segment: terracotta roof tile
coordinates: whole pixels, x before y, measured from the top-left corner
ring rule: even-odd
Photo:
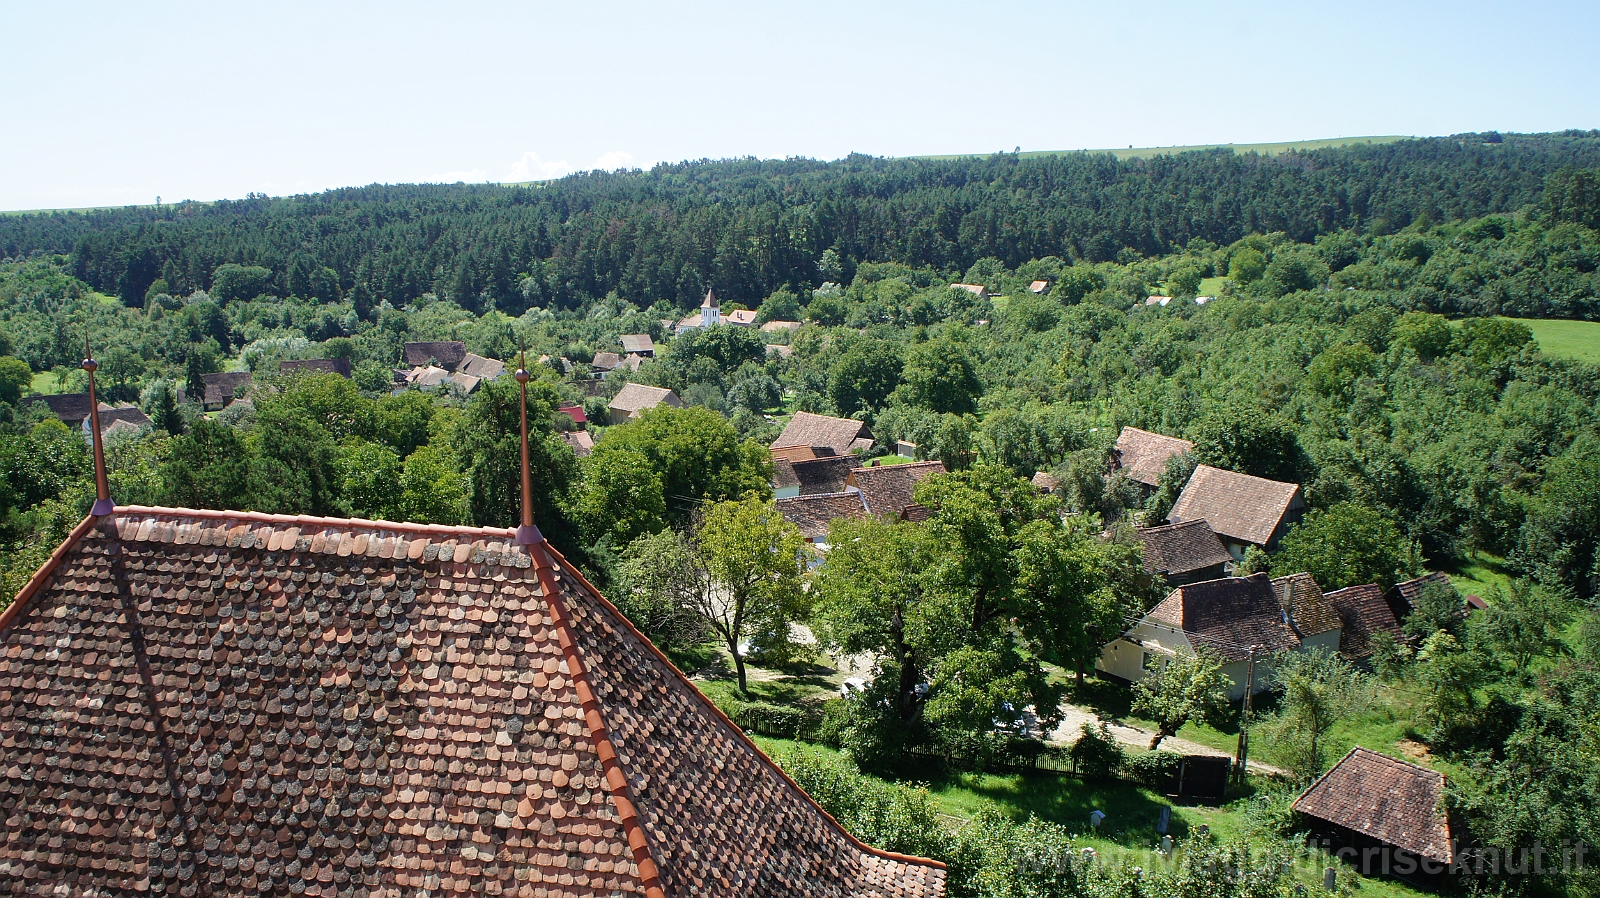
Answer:
[[[1263,547],[1269,544],[1291,511],[1303,504],[1299,486],[1200,465],[1196,469],[1169,513],[1169,520],[1174,523],[1204,519],[1219,536]]]
[[[135,406],[129,405],[111,409],[101,409],[98,416],[102,434],[108,433],[119,425],[124,425],[132,429],[152,426],[151,419],[141,410]],[[83,425],[85,433],[89,432],[88,417]]]
[[[235,371],[206,374],[201,376],[205,385],[204,404],[231,403],[238,388],[252,383],[252,374],[248,371]]]
[[[1312,785],[1291,805],[1293,810],[1445,864],[1453,863],[1454,854],[1449,823],[1438,807],[1445,782],[1443,774],[1357,746]]]
[[[590,365],[594,370],[609,371],[614,369],[622,364],[623,360],[622,356],[613,352],[599,352],[594,354]]]
[[[1113,468],[1124,472],[1129,478],[1152,487],[1159,485],[1159,479],[1169,458],[1193,451],[1193,444],[1189,441],[1143,430],[1126,425],[1121,431],[1113,449]]]
[[[655,347],[652,339],[649,334],[623,334],[620,339],[624,354],[653,354]]]
[[[141,891],[193,894],[197,882],[214,894],[344,895],[378,890],[548,896],[672,895],[789,894],[923,898],[942,894],[942,867],[865,850],[808,800],[555,553],[510,545],[511,531],[133,507],[81,524],[0,619],[0,810],[0,863],[25,893],[68,882],[76,892]]]
[[[1372,651],[1370,641],[1377,632],[1386,632],[1397,638],[1401,635],[1401,628],[1393,612],[1383,598],[1383,591],[1375,583],[1344,588],[1325,594],[1325,598],[1339,616],[1343,626],[1340,642],[1340,652],[1348,657],[1359,659],[1370,657]]]
[[[1297,649],[1302,641],[1285,621],[1276,590],[1266,574],[1256,574],[1243,578],[1225,578],[1186,585],[1175,589],[1149,613],[1148,617],[1184,631],[1194,643],[1211,648],[1228,661],[1242,660],[1248,656],[1248,647],[1258,645],[1268,654]]]
[[[802,495],[843,492],[851,472],[861,469],[863,463],[859,457],[854,455],[843,455],[806,459],[797,459],[787,463],[791,470]]]
[[[1181,575],[1228,563],[1233,558],[1204,520],[1134,530],[1134,535],[1144,546],[1143,562],[1146,572]]]
[[[1386,593],[1386,598],[1397,617],[1403,618],[1409,614],[1421,592],[1430,585],[1437,584],[1453,588],[1448,576],[1441,572],[1432,572],[1397,584]]]
[[[427,366],[432,363],[453,372],[465,358],[467,354],[465,343],[461,341],[419,341],[404,343],[403,354],[405,363],[414,367]]]
[[[1280,604],[1290,616],[1291,623],[1302,637],[1308,637],[1338,629],[1341,625],[1340,617],[1331,604],[1326,600],[1320,587],[1309,573],[1301,572],[1273,579],[1273,586],[1277,590]]]
[[[835,455],[847,455],[856,439],[869,436],[865,423],[856,420],[833,417],[798,411],[770,447],[775,448],[794,446],[826,446],[832,448]]]
[[[917,483],[931,475],[946,473],[942,462],[930,461],[893,465],[886,465],[858,468],[850,473],[847,484],[860,490],[865,504],[871,513],[898,516],[913,503],[912,494]]]
[[[830,524],[834,519],[863,517],[868,513],[858,492],[839,492],[798,496],[776,499],[776,506],[785,519],[797,526],[806,538],[814,541],[826,538]]]
[[[681,407],[682,403],[673,391],[669,389],[634,383],[628,383],[618,392],[609,405],[610,409],[626,412],[639,412],[664,404],[674,407]]]
[[[492,380],[498,378],[504,371],[506,366],[504,362],[499,360],[485,357],[469,352],[465,356],[457,368],[458,375],[468,375],[483,380]]]

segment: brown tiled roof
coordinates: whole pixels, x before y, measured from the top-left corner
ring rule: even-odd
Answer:
[[[1372,651],[1370,643],[1372,636],[1379,632],[1386,632],[1397,638],[1402,632],[1393,612],[1383,598],[1383,591],[1375,583],[1344,588],[1325,594],[1325,598],[1339,616],[1342,624],[1340,652],[1349,657],[1357,659],[1369,657]]]
[[[21,406],[41,403],[47,406],[53,414],[69,425],[78,425],[91,414],[88,393],[37,395],[22,397]],[[102,409],[109,409],[107,405],[100,403]]]
[[[1300,488],[1297,484],[1285,483],[1200,465],[1196,469],[1169,513],[1169,520],[1174,523],[1204,519],[1218,535],[1245,543],[1266,546],[1299,497]]]
[[[114,425],[124,424],[137,428],[152,425],[151,419],[141,410],[135,406],[128,405],[118,408],[101,410],[98,417],[102,434],[109,432]],[[84,430],[88,432],[88,419],[85,419]]]
[[[621,355],[613,352],[599,352],[595,353],[590,364],[592,369],[607,371],[613,370],[622,364],[623,360]]]
[[[420,388],[435,387],[449,380],[451,374],[443,368],[434,365],[413,368],[405,374],[405,379],[409,384]]]
[[[1030,283],[1029,288],[1030,292],[1037,294],[1042,294],[1046,292],[1050,289],[1051,283],[1049,280],[1035,280]]]
[[[682,406],[673,390],[634,383],[628,383],[618,392],[609,405],[610,409],[628,412],[635,412],[653,408],[663,403],[676,407]]]
[[[778,448],[792,446],[828,446],[838,455],[847,454],[855,440],[869,435],[865,423],[855,420],[819,415],[802,411],[795,414],[778,438],[772,442],[771,447]]]
[[[15,891],[32,895],[68,883],[74,894],[147,893],[232,895],[473,894],[568,896],[818,895],[923,898],[944,893],[941,866],[866,849],[817,807],[553,549],[510,545],[514,531],[134,507],[82,523],[0,618],[0,858]]]
[[[902,520],[912,522],[923,522],[927,520],[931,517],[931,509],[920,504],[913,503],[905,508],[902,512],[900,516]]]
[[[1144,545],[1143,564],[1147,572],[1180,575],[1228,563],[1233,558],[1204,520],[1134,530],[1134,536]]]
[[[774,474],[772,482],[775,490],[794,487],[798,487],[799,481],[795,473],[793,464],[788,458],[774,456],[773,461]]]
[[[295,371],[311,373],[334,373],[346,378],[351,378],[351,364],[348,358],[327,359],[287,360],[280,362],[280,373]]]
[[[1054,492],[1059,486],[1059,478],[1052,474],[1040,471],[1036,473],[1031,480],[1032,485],[1044,492]]]
[[[624,354],[653,353],[655,348],[652,338],[647,334],[623,334],[620,339]]]
[[[857,468],[850,473],[846,484],[861,491],[866,508],[874,514],[898,516],[913,503],[912,494],[916,484],[930,475],[946,473],[941,461],[928,461],[911,463]]]
[[[792,461],[800,461],[824,457],[832,457],[836,454],[831,447],[799,446],[776,447],[769,450],[774,460],[781,459]]]
[[[205,385],[204,402],[208,404],[232,402],[237,388],[251,383],[252,375],[248,370],[207,374],[202,375],[202,380]]]
[[[747,310],[733,310],[723,316],[723,322],[731,325],[748,327],[754,325],[756,318],[756,312]]]
[[[571,448],[576,456],[580,458],[584,457],[591,453],[594,447],[593,437],[585,430],[578,431],[566,432],[562,434],[563,441]]]
[[[496,359],[492,359],[468,352],[464,357],[457,369],[457,373],[471,376],[481,380],[487,379],[492,380],[499,377],[504,371],[506,366],[504,362]]]
[[[461,341],[422,341],[404,343],[404,359],[406,364],[413,366],[427,366],[432,361],[449,371],[454,371],[467,355],[465,343]]]
[[[1447,865],[1453,862],[1454,854],[1449,824],[1439,807],[1445,781],[1443,774],[1357,746],[1312,785],[1292,804],[1292,810]]]
[[[1154,487],[1159,485],[1159,479],[1170,457],[1193,451],[1193,444],[1189,441],[1151,432],[1125,425],[1113,447],[1113,467],[1135,481]]]
[[[1447,575],[1441,572],[1430,572],[1419,577],[1396,584],[1390,592],[1404,602],[1403,606],[1407,611],[1414,606],[1419,595],[1428,585],[1439,584],[1446,586],[1452,586]]]
[[[839,492],[844,491],[851,472],[862,467],[862,459],[853,455],[820,457],[806,460],[795,460],[789,463],[800,489],[802,495]]]
[[[1290,616],[1290,622],[1302,637],[1308,637],[1338,629],[1341,625],[1341,620],[1310,573],[1301,572],[1273,579],[1274,588],[1278,591],[1280,605]]]
[[[864,517],[867,513],[858,492],[840,492],[782,498],[775,500],[778,509],[785,519],[797,526],[805,537],[812,540],[823,539],[827,536],[830,523],[837,518],[848,518]]]
[[[1267,654],[1297,649],[1301,640],[1284,620],[1275,589],[1267,574],[1260,573],[1242,578],[1224,578],[1177,587],[1147,615],[1151,619],[1180,629],[1197,645],[1210,648],[1230,662],[1247,658],[1249,646],[1258,645]]]
[[[776,356],[781,359],[787,359],[793,356],[794,350],[792,346],[775,344],[766,344],[764,348],[767,356]]]

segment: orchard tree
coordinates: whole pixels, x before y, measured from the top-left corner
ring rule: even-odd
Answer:
[[[747,639],[756,636],[788,643],[790,623],[803,618],[808,600],[803,585],[808,549],[804,538],[796,526],[785,519],[771,500],[753,498],[717,503],[705,512],[694,540],[712,588],[694,598],[698,610],[734,658],[740,692],[748,692],[746,666]],[[769,645],[760,648],[779,651],[785,646]]]
[[[1283,573],[1304,572],[1311,574],[1323,589],[1330,591],[1373,582],[1385,589],[1414,575],[1421,567],[1420,551],[1415,542],[1406,538],[1394,520],[1385,512],[1352,502],[1344,502],[1327,509],[1313,510],[1287,532],[1281,542],[1281,550],[1271,563],[1273,568]]]
[[[1149,747],[1153,752],[1164,738],[1173,736],[1185,723],[1217,722],[1229,710],[1229,693],[1233,682],[1222,670],[1222,659],[1209,649],[1203,647],[1193,653],[1183,652],[1166,659],[1152,657],[1148,674],[1134,685],[1132,712],[1156,721],[1157,732]]]
[[[752,442],[741,442],[734,427],[722,416],[705,408],[673,408],[663,405],[647,411],[628,423],[609,429],[588,458],[590,465],[604,465],[603,456],[613,452],[633,451],[648,459],[649,469],[659,476],[668,523],[685,524],[701,503],[734,499],[751,492],[770,494],[771,460],[766,447]]]
[[[1375,698],[1369,679],[1340,655],[1323,649],[1310,652],[1291,652],[1277,657],[1271,679],[1274,688],[1281,693],[1278,710],[1262,729],[1276,749],[1278,756],[1287,761],[1289,768],[1303,779],[1309,779],[1321,773],[1325,765],[1326,738],[1329,730],[1338,721],[1367,710]]]
[[[613,545],[621,546],[665,528],[666,505],[663,495],[661,477],[645,454],[633,449],[624,448],[613,451],[592,453],[579,462],[580,474],[569,510],[584,537],[590,544],[609,537]]]

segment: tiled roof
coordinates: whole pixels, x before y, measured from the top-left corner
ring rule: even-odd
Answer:
[[[135,406],[130,405],[117,408],[99,410],[99,423],[102,434],[109,432],[115,425],[124,424],[134,428],[151,426],[151,419],[141,410]],[[88,433],[90,419],[86,418],[83,426],[84,432]]]
[[[899,516],[907,507],[913,504],[912,493],[917,483],[931,475],[946,473],[941,461],[922,462],[857,468],[851,472],[847,484],[861,491],[866,508],[874,514]]]
[[[1230,662],[1247,658],[1249,646],[1258,645],[1267,655],[1299,648],[1300,639],[1285,621],[1275,589],[1267,574],[1254,574],[1244,578],[1224,578],[1178,587],[1151,611],[1146,617],[1183,630],[1193,643],[1210,648]]]
[[[1266,546],[1299,497],[1299,486],[1200,465],[1196,469],[1169,513],[1169,520],[1174,523],[1204,519],[1218,535],[1245,543]]]
[[[986,286],[979,284],[954,283],[949,285],[951,288],[963,290],[977,296],[981,297],[989,295]]]
[[[1444,864],[1453,863],[1454,854],[1449,825],[1439,806],[1446,779],[1442,774],[1357,746],[1294,801],[1293,810]]]
[[[1123,471],[1128,478],[1152,487],[1159,485],[1159,480],[1167,462],[1171,457],[1193,451],[1193,444],[1189,441],[1151,432],[1125,425],[1113,447],[1113,468]]]
[[[280,373],[295,371],[314,373],[334,373],[346,378],[351,378],[351,364],[348,358],[327,359],[287,360],[280,362]]]
[[[48,407],[50,411],[68,425],[77,425],[90,416],[89,395],[85,393],[38,395],[23,397],[20,404],[24,407],[36,403],[42,403]],[[110,409],[109,405],[99,403],[102,410]]]
[[[222,403],[226,404],[232,401],[238,388],[252,382],[252,376],[250,371],[236,371],[207,374],[202,375],[202,380],[205,385],[204,400],[206,404]]]
[[[785,519],[797,526],[805,537],[812,540],[825,539],[831,522],[838,518],[851,518],[864,517],[867,512],[859,493],[851,492],[816,494],[776,499],[776,506]]]
[[[676,407],[682,405],[674,392],[668,389],[633,383],[629,383],[624,386],[611,401],[608,408],[626,412],[635,412],[653,408],[663,403]]]
[[[481,380],[487,379],[492,380],[498,378],[504,372],[506,365],[502,360],[488,358],[469,352],[465,356],[457,368],[457,373],[471,376]]]
[[[795,446],[787,446],[769,449],[770,453],[774,460],[781,459],[792,461],[799,461],[825,457],[831,457],[835,455],[831,447]]]
[[[585,430],[578,431],[566,432],[562,434],[562,439],[573,451],[576,456],[580,458],[584,457],[591,453],[594,447],[593,437]]]
[[[1388,604],[1384,602],[1382,589],[1373,583],[1345,588],[1324,594],[1325,598],[1340,618],[1342,624],[1340,652],[1349,657],[1359,659],[1369,657],[1372,651],[1370,643],[1372,636],[1379,632],[1387,632],[1398,639],[1401,632],[1400,626]]]
[[[837,456],[847,454],[857,438],[868,436],[866,425],[860,421],[815,414],[801,411],[796,413],[779,436],[771,444],[772,448],[795,446],[829,446]]]
[[[1340,628],[1341,622],[1337,613],[1326,599],[1320,587],[1309,573],[1301,572],[1273,579],[1273,584],[1278,593],[1280,605],[1290,615],[1291,623],[1302,637],[1309,637]]]
[[[748,327],[754,325],[757,313],[755,311],[743,310],[735,310],[729,312],[723,316],[723,322],[731,325]]]
[[[610,352],[595,353],[590,364],[591,368],[598,370],[609,371],[614,369],[621,365],[623,361],[622,356],[616,353]]]
[[[415,367],[405,374],[405,379],[409,384],[422,388],[435,387],[449,380],[451,374],[443,368],[435,365],[429,365],[424,367]]]
[[[1029,288],[1030,292],[1037,294],[1042,294],[1048,291],[1051,285],[1049,280],[1035,280],[1030,283]]]
[[[1039,471],[1031,479],[1031,484],[1042,492],[1054,492],[1060,485],[1059,480],[1056,476],[1047,472]]]
[[[623,334],[620,339],[624,354],[647,353],[653,353],[655,348],[652,337],[647,334]]]
[[[575,424],[586,424],[588,420],[586,413],[581,405],[572,404],[560,406],[557,411],[568,416]]]
[[[781,359],[787,359],[793,357],[794,351],[792,346],[776,344],[766,344],[764,348],[767,356],[776,356]]]
[[[413,366],[428,366],[432,361],[449,371],[454,371],[467,355],[465,343],[461,341],[422,341],[404,343],[404,359],[406,364]]]
[[[1402,607],[1408,612],[1414,606],[1419,595],[1428,586],[1434,584],[1440,584],[1448,587],[1452,586],[1447,575],[1441,572],[1433,572],[1396,584],[1390,591],[1393,596],[1399,598],[1403,603]]]
[[[133,507],[81,524],[0,619],[0,860],[16,892],[209,894],[214,895],[489,894],[567,898],[609,896],[807,895],[929,898],[943,894],[942,867],[869,849],[843,833],[553,549],[510,545],[513,531]]]
[[[1143,565],[1146,572],[1180,575],[1228,563],[1232,557],[1205,521],[1194,521],[1135,530],[1133,535],[1144,545]]]
[[[862,460],[856,455],[842,455],[790,461],[789,465],[802,494],[844,492],[850,473],[861,468]]]

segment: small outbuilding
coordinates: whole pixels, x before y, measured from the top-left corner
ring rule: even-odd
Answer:
[[[1290,807],[1307,822],[1314,839],[1365,876],[1391,876],[1424,883],[1439,879],[1456,859],[1450,823],[1440,804],[1446,783],[1443,774],[1357,746],[1301,794]]]

